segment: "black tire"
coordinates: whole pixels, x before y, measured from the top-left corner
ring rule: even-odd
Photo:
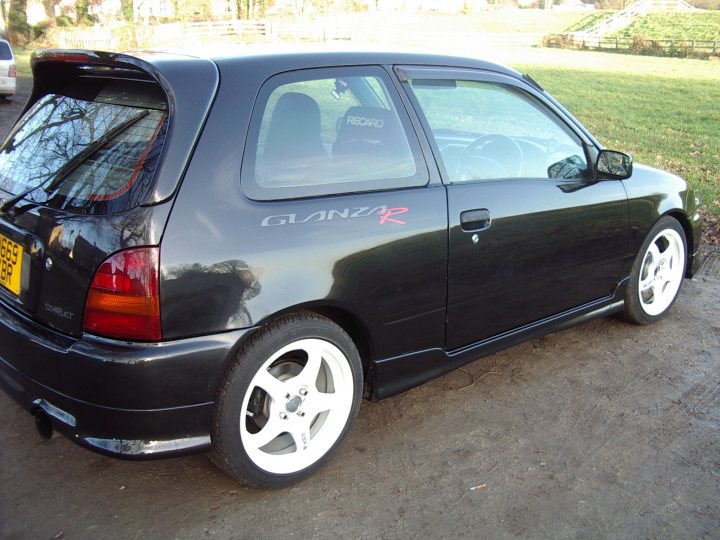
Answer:
[[[240,349],[234,362],[228,366],[217,393],[213,417],[211,460],[228,474],[247,485],[273,488],[286,486],[306,478],[330,459],[338,450],[349,433],[359,410],[362,393],[362,366],[357,348],[346,332],[334,322],[309,311],[283,316],[257,332]],[[279,433],[265,443],[254,445],[255,441],[275,432]],[[322,360],[311,365],[309,361],[312,351]],[[289,350],[274,359],[279,352],[292,344]],[[322,404],[338,402],[326,410]],[[313,366],[319,365],[317,375],[313,376]],[[267,392],[261,385],[272,389]]]
[[[678,220],[664,215],[651,229],[636,257],[632,268],[625,297],[623,318],[637,324],[651,324],[663,318],[669,311],[677,299],[685,274],[687,259],[687,242],[685,233]],[[650,279],[653,273],[658,274],[665,271],[667,274],[658,275],[658,285],[643,292],[640,287]],[[660,268],[652,262],[654,254],[664,255],[668,262],[666,266]]]

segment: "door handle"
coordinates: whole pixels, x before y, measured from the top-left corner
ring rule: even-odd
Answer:
[[[471,232],[484,230],[489,228],[491,224],[491,219],[489,209],[475,209],[461,212],[460,217],[460,224],[463,231]]]

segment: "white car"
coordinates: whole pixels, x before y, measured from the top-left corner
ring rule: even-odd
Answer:
[[[6,99],[14,95],[16,91],[16,65],[12,49],[8,41],[0,38],[0,98]]]

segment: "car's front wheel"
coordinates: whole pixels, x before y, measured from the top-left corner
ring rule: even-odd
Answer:
[[[685,274],[686,264],[686,236],[680,223],[672,217],[666,216],[660,219],[650,231],[634,262],[625,299],[625,318],[639,324],[648,324],[656,321],[665,316],[676,300]]]
[[[359,409],[362,389],[362,368],[358,352],[351,338],[335,323],[314,313],[300,313],[281,318],[260,331],[241,349],[234,364],[229,367],[218,391],[213,424],[213,460],[227,472],[245,484],[263,487],[280,487],[303,479],[327,461],[337,450],[349,432]]]

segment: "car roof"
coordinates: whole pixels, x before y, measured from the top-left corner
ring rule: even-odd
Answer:
[[[178,48],[132,51],[125,53],[153,63],[158,60],[169,60],[173,58],[178,61],[196,59],[210,60],[218,64],[251,64],[268,62],[291,69],[304,67],[364,65],[378,64],[393,65],[423,65],[486,70],[505,74],[514,77],[521,77],[520,73],[508,67],[479,58],[436,53],[431,51],[390,50],[377,47],[319,43],[314,44],[281,43],[261,44],[202,45],[191,49]]]
[[[523,77],[520,73],[508,67],[478,58],[439,54],[419,51],[392,51],[371,46],[362,48],[353,45],[303,44],[258,44],[202,45],[186,49],[181,48],[141,50],[118,53],[96,51],[49,49],[36,51],[33,55],[33,66],[37,63],[51,61],[104,66],[133,65],[142,69],[160,74],[169,69],[204,69],[202,65],[215,64],[221,70],[247,68],[261,76],[298,69],[343,66],[380,65],[430,66],[484,70],[502,74],[519,79]]]

